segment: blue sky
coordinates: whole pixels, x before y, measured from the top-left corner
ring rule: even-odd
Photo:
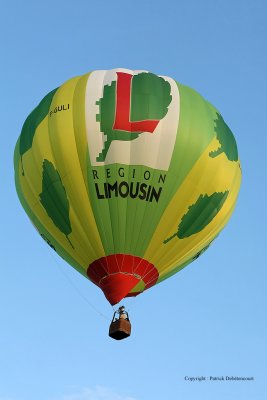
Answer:
[[[1,111],[2,133],[1,160],[3,189],[0,201],[2,210],[0,303],[1,307],[0,354],[0,400],[159,400],[163,399],[204,400],[264,400],[267,394],[266,365],[266,263],[264,254],[266,245],[266,211],[264,201],[266,197],[266,49],[266,24],[267,6],[264,0],[241,0],[134,1],[48,0],[43,2],[10,0],[1,3],[1,82],[2,100]],[[111,341],[107,334],[112,310],[99,290],[56,256],[35,232],[17,199],[13,176],[13,150],[25,118],[45,94],[69,78],[96,69],[107,69],[117,67],[150,70],[159,74],[168,75],[198,91],[219,109],[236,136],[243,169],[243,181],[237,207],[230,222],[214,245],[194,263],[172,278],[135,299],[127,302],[133,327],[132,337],[122,342]],[[217,376],[254,376],[254,382],[188,382],[184,377]]]

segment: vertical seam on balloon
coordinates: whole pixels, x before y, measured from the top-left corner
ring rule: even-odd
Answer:
[[[83,178],[84,184],[85,185],[89,198],[89,192],[88,183],[86,178],[87,176],[83,174],[83,170],[78,150],[77,150],[78,156],[78,161],[80,166],[81,174]],[[77,94],[78,89],[78,85],[83,78],[87,75],[88,75],[87,83],[90,75],[90,73],[82,76],[81,76],[76,85],[74,90],[73,99],[75,99],[75,95]],[[76,121],[75,114],[73,111],[73,122],[74,136],[74,140],[76,144],[76,149],[79,149],[78,148],[77,143],[76,132],[75,119]],[[73,101],[73,108],[75,105],[75,101]],[[87,136],[86,138],[86,144],[87,142]],[[86,90],[86,85],[85,87],[85,92]],[[85,166],[85,171],[86,169],[86,165]],[[84,96],[85,98],[85,94],[84,92]],[[85,134],[86,136],[86,131]],[[85,162],[86,163],[86,159]],[[84,117],[85,119],[85,116]],[[85,121],[84,122],[85,124]]]
[[[126,252],[128,253],[130,252],[131,254],[136,255],[136,251],[134,251],[132,245],[135,239],[134,237],[133,237],[128,238],[127,235],[128,231],[129,233],[129,229],[127,229],[129,216],[129,212],[131,212],[131,208],[132,204],[130,204],[130,200],[131,198],[129,195],[127,198],[126,215],[124,231],[125,239],[125,244],[127,244],[128,251]],[[132,162],[132,158],[133,144],[132,146],[133,141],[129,141],[129,158],[128,173],[128,177],[127,182],[129,182],[130,178],[130,173]],[[133,77],[135,73],[134,69],[129,71],[132,73],[131,88],[130,95],[131,93],[130,103],[130,107],[129,120],[131,119],[131,115],[132,95],[132,87]],[[136,200],[134,203],[134,215],[136,215],[136,208],[137,210]],[[134,263],[132,258],[132,273],[134,273]],[[133,233],[134,229],[132,226],[131,233]],[[130,242],[130,246],[129,247],[128,242]]]
[[[68,172],[64,175],[64,178],[68,177],[71,178],[71,170],[66,163],[63,154],[61,147],[62,146],[58,146],[58,152],[55,152],[53,141],[52,139],[51,141],[51,132],[50,132],[52,128],[51,123],[49,125],[49,119],[48,122],[48,139],[50,144],[52,155],[53,153],[55,165],[57,169],[57,171],[60,164],[61,164],[58,160],[59,155],[58,154],[60,151],[60,157],[63,161],[64,170]],[[72,211],[73,218],[75,218],[70,222],[75,222],[76,227],[79,231],[84,239],[84,241],[83,248],[85,243],[90,243],[88,240],[87,236],[81,223],[76,211],[72,206],[72,202],[70,201],[69,200],[69,204]],[[56,136],[60,137],[60,134],[57,126],[54,126],[52,130],[58,134]],[[72,122],[72,128],[74,131],[73,120],[73,107],[72,109],[72,114],[71,118]],[[79,256],[79,258],[84,261],[83,262],[86,266],[87,260],[82,257]],[[73,239],[77,239],[76,235],[75,234],[72,229],[73,237]],[[72,196],[69,192],[68,195],[68,199],[71,200]],[[70,179],[70,185],[72,186],[73,179]],[[72,95],[72,99],[73,99],[74,93],[74,89],[73,87]],[[59,89],[61,89],[65,85],[63,84]],[[78,254],[76,252],[77,256],[78,258]],[[78,82],[78,78],[77,76],[77,80]],[[69,215],[70,217],[70,213],[69,211]],[[72,228],[73,224],[71,224]],[[76,83],[75,86],[76,88]]]
[[[88,75],[86,82],[84,94],[84,102],[85,102],[85,96],[87,83],[89,78],[90,74],[85,74],[78,79],[73,92],[73,119],[72,117],[73,125],[74,141],[76,145],[77,158],[80,169],[80,172],[85,189],[86,187],[87,198],[89,205],[90,208],[91,206],[92,214],[93,219],[94,217],[95,227],[98,233],[100,241],[101,241],[101,239],[94,215],[90,197],[90,193],[88,185],[88,183],[86,180],[86,176],[84,176],[81,162],[78,149],[76,135],[77,130],[75,124],[76,119],[75,116],[75,108],[76,110],[75,101],[75,97],[77,94],[78,88],[79,90],[78,85],[83,78],[87,75]],[[94,254],[94,257],[97,258],[97,254],[93,245],[91,242],[91,237],[87,235],[83,227],[82,228],[92,251],[92,254]],[[87,147],[88,147],[88,144],[86,132],[85,130],[85,135]],[[85,172],[87,169],[85,164],[85,166]],[[83,107],[85,107],[85,103],[84,104],[83,102]],[[84,161],[86,165],[86,158]]]
[[[107,246],[108,241],[108,237],[104,228],[105,226],[105,222],[102,218],[102,214],[99,207],[99,203],[96,199],[96,201],[91,202],[92,208],[92,209],[96,223],[104,253],[106,256],[108,244]],[[90,135],[87,129],[91,129],[86,124],[87,139],[87,145],[89,150],[90,144],[90,139],[89,141]],[[91,194],[92,188],[90,191],[90,185],[87,186],[89,186],[89,190],[90,200],[91,200]],[[88,159],[88,160],[90,164],[90,167],[92,167],[90,155]],[[92,80],[94,78],[94,74],[92,72],[91,77]],[[103,135],[101,135],[102,144],[104,143],[103,140]],[[88,84],[87,83],[86,94],[88,89]],[[88,181],[90,179],[87,173],[87,177]],[[103,85],[103,78],[102,80],[102,87]],[[100,131],[102,134],[101,130]]]
[[[96,200],[94,203],[94,208],[97,212],[97,222],[101,224],[101,229],[99,230],[99,234],[101,239],[105,254],[110,253],[114,253],[114,247],[113,233],[110,214],[110,209],[108,200],[105,201],[107,201],[106,208],[108,211],[110,223],[110,232],[113,245],[109,245],[109,238],[108,234],[105,229],[106,221],[103,220],[103,216],[101,212],[101,210],[99,206],[99,202]],[[102,95],[103,97],[104,89],[105,84],[104,86],[105,79],[109,71],[105,71],[104,73],[104,77],[101,78],[102,91]],[[100,130],[101,135],[102,145],[104,145],[104,133]],[[105,171],[106,164],[104,159],[103,166],[103,167]],[[104,170],[104,182],[106,182],[106,176]],[[108,249],[112,249],[113,251],[109,252],[111,251]],[[90,143],[87,144],[90,145]],[[90,164],[91,166],[91,161]]]
[[[107,203],[108,214],[110,223],[111,235],[112,244],[111,249],[112,247],[112,253],[115,253],[115,246],[114,237],[116,236],[114,231],[115,227],[112,222],[113,222],[112,215],[111,216],[112,212],[111,207],[112,205],[108,198],[106,201]],[[104,78],[102,82],[103,94],[104,92],[104,85],[105,79],[109,72],[109,71],[106,70],[104,76]],[[104,182],[108,184],[107,179],[106,173],[104,172]],[[106,159],[105,157],[104,164],[104,171],[105,171],[106,171]],[[115,92],[116,94],[116,91]],[[116,105],[116,102],[115,103]],[[105,202],[105,199],[104,200]]]

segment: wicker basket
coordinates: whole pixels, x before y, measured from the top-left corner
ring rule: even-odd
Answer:
[[[131,332],[131,324],[129,320],[120,318],[116,320],[111,322],[109,330],[109,336],[116,340],[120,340],[130,336]]]

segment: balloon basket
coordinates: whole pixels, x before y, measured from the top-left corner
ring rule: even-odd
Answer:
[[[114,339],[117,340],[121,340],[126,338],[130,336],[131,332],[131,324],[129,320],[123,319],[119,319],[111,322],[109,330],[109,336]]]

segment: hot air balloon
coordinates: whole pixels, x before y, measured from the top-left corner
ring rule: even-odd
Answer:
[[[119,68],[107,71],[100,70],[70,79],[61,86],[47,94],[25,121],[15,149],[14,164],[17,193],[24,209],[42,237],[63,259],[101,289],[109,302],[114,305],[126,297],[136,296],[173,275],[198,257],[206,250],[228,221],[235,206],[241,182],[241,170],[235,138],[219,111],[195,91],[166,76],[160,76],[147,71],[135,71]]]

